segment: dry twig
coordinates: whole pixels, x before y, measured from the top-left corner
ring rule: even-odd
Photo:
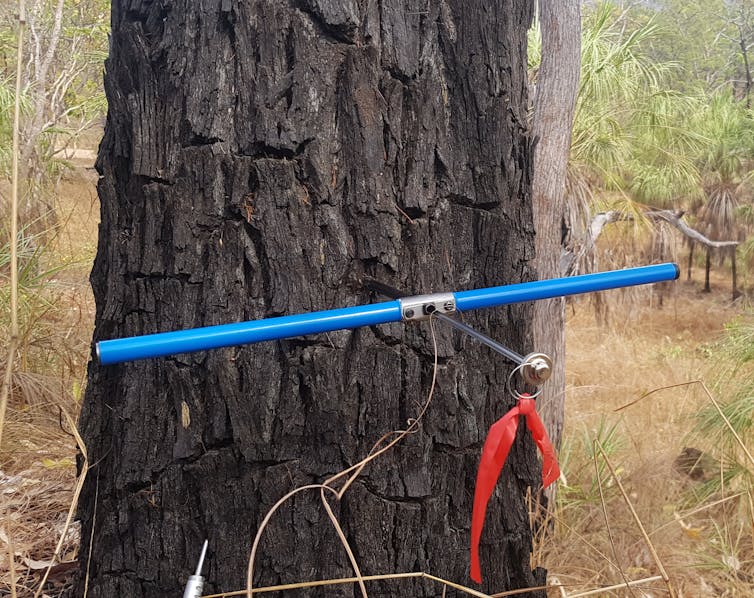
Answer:
[[[628,578],[620,565],[616,548],[608,515],[608,511],[605,499],[602,481],[597,461],[597,453],[593,449],[593,459],[602,509],[611,548],[615,561],[615,565],[620,575],[624,582],[625,587],[629,590],[629,593],[633,596],[633,591],[630,587]],[[593,446],[599,449],[602,454],[606,462],[607,457],[599,440],[595,438],[593,441]],[[616,477],[614,471],[610,468],[611,474]]]
[[[82,469],[75,487],[71,503],[61,535],[49,564],[35,593],[33,598],[39,598],[52,568],[59,556],[78,503],[78,499],[88,472],[88,457],[85,444],[79,433],[73,420],[67,411],[61,410],[75,438],[80,451],[83,457],[83,462]]]
[[[663,564],[656,550],[627,493],[604,449],[601,443],[595,439],[595,444],[603,458],[613,478],[623,497],[624,501],[628,507],[630,512],[640,531],[664,582],[671,598],[675,598],[676,595]]]

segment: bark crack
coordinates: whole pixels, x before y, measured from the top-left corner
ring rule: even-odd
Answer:
[[[423,507],[428,499],[433,497],[431,495],[419,497],[404,496],[382,493],[375,489],[373,484],[369,482],[367,478],[364,478],[361,482],[362,486],[366,492],[381,500],[389,502],[415,505]],[[405,484],[402,484],[405,489]]]
[[[445,199],[452,204],[460,206],[464,208],[490,213],[499,207],[499,202],[475,202],[474,199],[468,196],[455,193],[449,193],[442,199]]]
[[[303,140],[293,149],[285,147],[276,146],[261,142],[254,142],[251,146],[240,151],[237,155],[259,159],[265,159],[292,160],[302,155],[305,151],[307,147],[315,138],[311,137]]]

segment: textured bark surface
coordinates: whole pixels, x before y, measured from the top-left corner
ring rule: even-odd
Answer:
[[[97,301],[96,340],[378,301],[358,284],[364,273],[412,293],[460,289],[531,280],[530,142],[526,128],[526,30],[532,14],[529,1],[285,0],[252,2],[232,0],[113,1],[112,45],[105,78],[110,110],[98,161],[103,220],[92,281]],[[248,552],[259,522],[274,501],[296,486],[319,481],[360,459],[384,432],[404,427],[428,393],[433,352],[427,324],[397,324],[107,367],[91,364],[80,426],[93,465],[78,510],[83,523],[81,564],[90,561],[89,598],[178,596],[194,567],[202,540],[209,538],[205,593],[244,588]],[[504,389],[510,366],[471,342],[441,328],[439,386],[421,431],[367,469],[336,508],[366,574],[420,570],[467,583],[470,516],[476,465],[486,430],[513,402]],[[530,569],[531,540],[524,494],[541,476],[531,441],[522,432],[491,505],[483,539],[484,588],[497,591],[542,583],[544,571]],[[316,495],[302,495],[273,518],[257,565],[259,585],[352,574]],[[469,322],[520,351],[530,345],[529,306],[513,306],[467,315]],[[416,581],[374,586],[374,595],[439,596],[442,588]],[[320,589],[318,595],[354,595],[352,587]]]
[[[534,120],[533,131],[536,142],[532,190],[536,233],[536,267],[539,278],[550,278],[564,276],[559,267],[563,249],[565,212],[565,189],[573,119],[580,75],[580,0],[538,0],[540,28],[542,33],[542,61],[538,75],[534,106]],[[542,417],[551,439],[556,447],[560,446],[563,427],[565,395],[565,299],[558,298],[539,302],[534,305],[533,350],[546,353],[553,358],[553,372],[538,401]]]

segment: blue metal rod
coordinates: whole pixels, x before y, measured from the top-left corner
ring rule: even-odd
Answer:
[[[483,308],[551,298],[659,282],[677,279],[679,275],[679,267],[673,263],[663,264],[561,278],[529,282],[497,287],[464,291],[454,293],[458,310],[462,312]]]
[[[401,317],[400,302],[396,300],[387,302],[257,320],[126,338],[97,342],[96,350],[100,363],[104,365],[149,358],[259,342],[400,321]]]
[[[119,339],[102,341],[96,344],[96,352],[101,364],[105,365],[129,361],[313,334],[401,321],[401,304],[398,300],[387,302],[243,322]],[[679,270],[677,264],[663,264],[556,279],[537,281],[483,289],[455,292],[456,307],[460,312],[509,304],[672,280],[678,278]]]

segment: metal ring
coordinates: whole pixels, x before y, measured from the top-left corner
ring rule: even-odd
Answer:
[[[528,364],[525,362],[516,366],[510,373],[507,380],[506,384],[506,388],[513,398],[517,400],[523,397],[522,393],[512,389],[511,383],[513,376],[524,367]],[[535,399],[540,395],[542,391],[542,387],[539,387],[535,393],[531,394],[527,393],[530,398]]]

